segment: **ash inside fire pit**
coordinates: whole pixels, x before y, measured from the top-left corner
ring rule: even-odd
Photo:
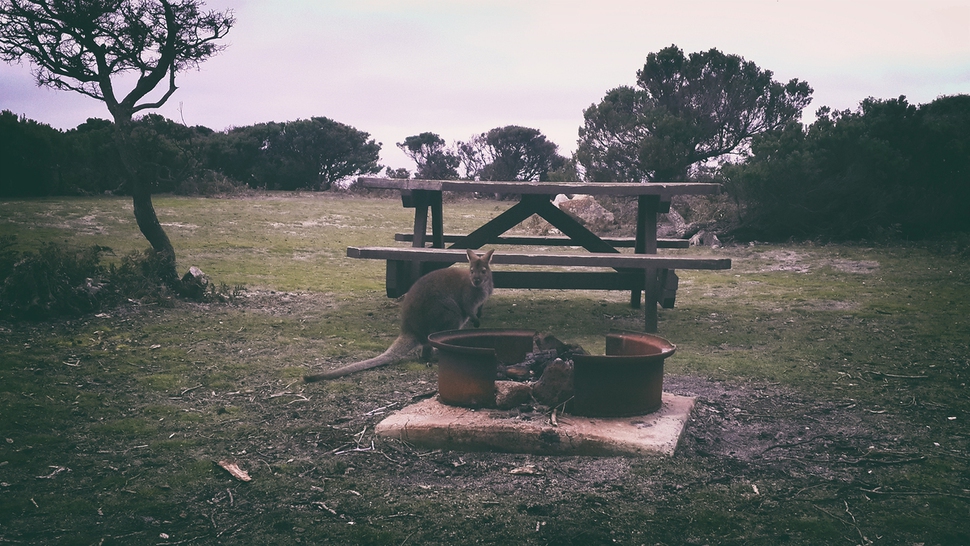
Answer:
[[[589,355],[581,346],[566,344],[550,334],[535,333],[533,337],[533,350],[525,355],[521,362],[509,363],[499,363],[497,369],[497,379],[502,380],[527,381],[539,379],[547,366],[558,359],[571,361],[574,355]]]
[[[662,401],[663,362],[676,348],[664,339],[649,334],[618,332],[607,334],[605,357],[590,355],[580,347],[564,343],[550,335],[528,330],[455,330],[434,334],[428,339],[439,352],[439,399],[446,404],[465,407],[496,407],[507,409],[530,405],[532,401],[550,408],[560,407],[570,414],[598,417],[618,417],[648,414],[660,408]]]

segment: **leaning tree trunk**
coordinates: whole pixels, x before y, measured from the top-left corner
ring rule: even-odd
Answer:
[[[153,206],[150,189],[146,188],[146,184],[136,179],[132,183],[132,194],[134,213],[138,227],[151,245],[159,260],[160,274],[164,282],[172,288],[178,288],[179,281],[176,266],[176,258],[174,248],[159,221]]]
[[[115,126],[115,135],[120,157],[131,182],[131,187],[134,213],[137,225],[150,244],[158,259],[159,269],[158,273],[166,284],[176,290],[179,288],[179,279],[176,267],[176,258],[174,248],[158,219],[152,201],[151,189],[148,182],[144,181],[138,174],[137,165],[129,138],[131,133],[131,120],[119,120],[116,115]]]

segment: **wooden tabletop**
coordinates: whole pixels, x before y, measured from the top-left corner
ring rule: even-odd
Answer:
[[[635,183],[595,182],[542,182],[520,181],[471,181],[403,179],[360,177],[357,183],[364,187],[375,189],[442,191],[484,193],[529,194],[554,195],[559,194],[612,195],[640,196],[645,195],[692,195],[715,194],[720,191],[720,185],[711,183],[663,182]]]
[[[493,255],[490,263],[497,264],[624,268],[638,268],[650,263],[657,267],[676,269],[701,269],[722,270],[731,268],[731,259],[672,255],[608,253],[590,253],[506,252],[499,250]],[[467,262],[466,249],[450,249],[399,247],[347,247],[347,256],[351,258],[423,261],[428,262]]]

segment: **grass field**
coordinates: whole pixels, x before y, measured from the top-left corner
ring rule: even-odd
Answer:
[[[178,252],[179,269],[198,266],[216,282],[245,288],[231,304],[128,305],[74,320],[0,323],[0,544],[841,544],[970,545],[970,270],[967,258],[918,244],[865,245],[761,244],[728,247],[712,251],[734,261],[729,272],[683,271],[676,308],[660,312],[660,333],[679,347],[666,366],[665,390],[699,398],[677,454],[656,458],[566,457],[428,450],[373,435],[373,428],[385,415],[434,390],[436,369],[412,362],[312,385],[299,380],[304,372],[375,355],[396,336],[399,303],[383,296],[383,263],[344,258],[346,246],[386,244],[413,220],[398,200],[340,194],[275,194],[236,199],[155,198],[156,209]],[[483,326],[536,328],[600,354],[609,329],[639,329],[643,319],[622,292],[498,291],[486,305]],[[97,198],[0,201],[0,235],[15,235],[23,251],[49,241],[110,246],[117,256],[146,247],[125,198]],[[503,211],[508,203],[466,199],[446,204],[445,231],[467,231]],[[234,460],[254,478],[239,482],[214,463]]]

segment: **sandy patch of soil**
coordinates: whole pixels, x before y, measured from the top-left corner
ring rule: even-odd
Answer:
[[[815,269],[830,267],[840,272],[859,274],[872,274],[879,270],[880,265],[877,261],[869,260],[823,259],[818,259],[806,254],[787,250],[773,250],[761,254],[760,258],[768,262],[758,268],[758,272],[769,272],[776,271],[802,273],[807,273]]]

